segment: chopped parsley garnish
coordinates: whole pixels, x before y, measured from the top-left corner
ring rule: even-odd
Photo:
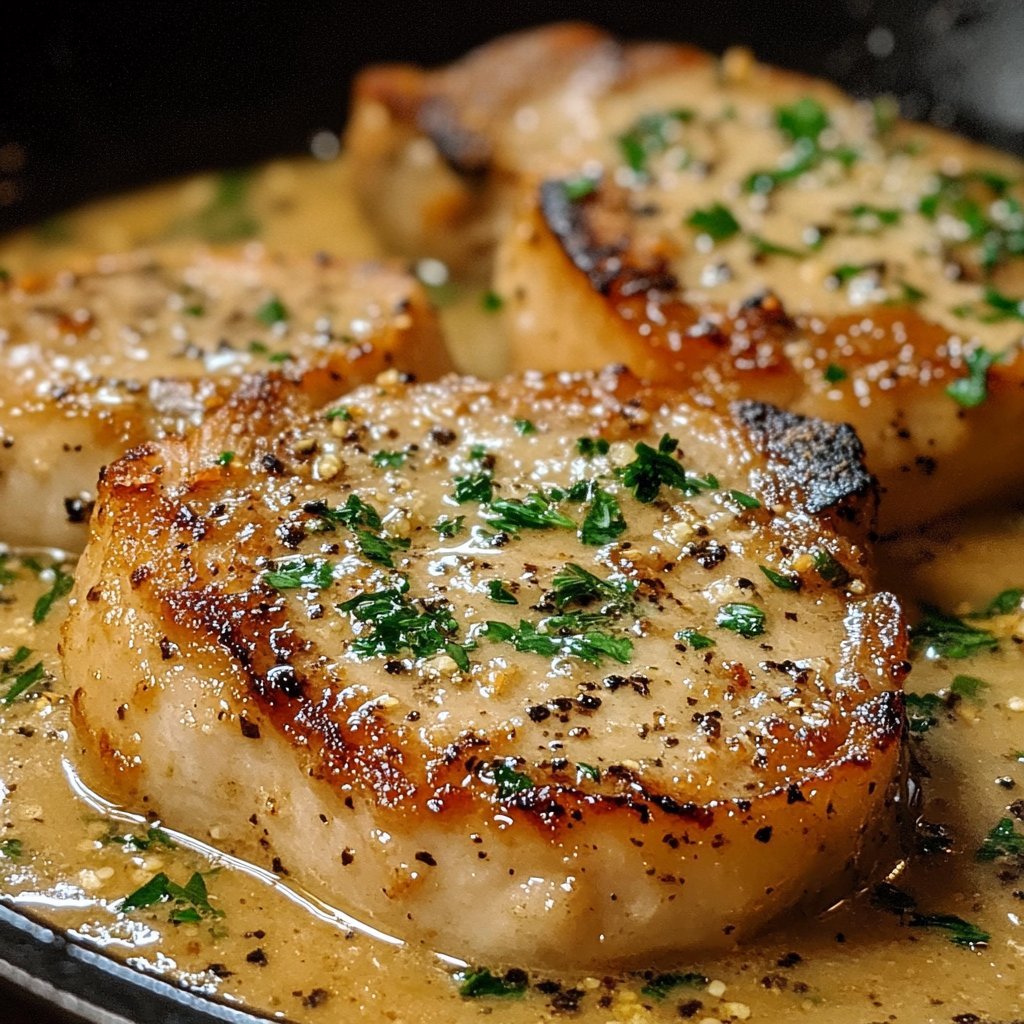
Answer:
[[[485,503],[490,502],[493,496],[493,479],[490,473],[484,472],[480,472],[468,475],[455,477],[453,495],[458,504],[465,504],[470,502]]]
[[[859,227],[890,226],[900,223],[902,216],[902,210],[895,208],[884,208],[864,203],[859,203],[843,211],[864,225],[859,223]]]
[[[980,945],[986,945],[991,939],[990,933],[956,915],[942,914],[922,914],[915,912],[910,915],[907,923],[912,927],[925,927],[941,929],[948,932],[950,941],[957,945],[973,949]]]
[[[831,384],[842,382],[848,378],[848,371],[837,364],[833,363],[829,363],[822,374],[825,381]]]
[[[576,442],[576,448],[579,454],[590,459],[596,455],[604,455],[608,453],[611,444],[605,439],[601,438],[579,437]]]
[[[10,555],[6,553],[0,553],[0,586],[11,583],[18,579],[18,574],[13,570],[9,566]]]
[[[377,510],[354,494],[350,494],[343,505],[333,508],[329,507],[325,501],[321,500],[306,502],[303,506],[303,510],[316,516],[321,522],[321,528],[329,528],[335,523],[340,523],[353,530],[360,527],[365,527],[376,530],[381,528],[382,520]]]
[[[703,478],[687,473],[683,466],[672,454],[678,449],[678,440],[664,433],[656,450],[642,441],[633,447],[637,458],[617,471],[624,484],[632,491],[637,500],[643,503],[651,503],[657,496],[662,486],[673,487],[689,495],[718,486],[717,480],[711,476]]]
[[[553,580],[551,595],[556,607],[561,611],[568,605],[573,603],[583,606],[600,601],[604,607],[610,606],[619,610],[625,610],[632,607],[632,597],[636,589],[636,583],[623,577],[615,577],[604,579],[590,572],[578,564],[569,562],[557,572]]]
[[[716,616],[716,624],[720,627],[739,634],[743,637],[749,639],[762,634],[765,628],[765,612],[756,606],[748,603],[734,602],[721,606]]]
[[[453,537],[463,530],[464,526],[465,516],[449,517],[445,515],[439,518],[434,524],[432,528],[442,539],[449,539]]]
[[[308,587],[322,589],[329,587],[333,581],[333,565],[326,559],[295,557],[279,562],[276,568],[265,573],[264,580],[270,586],[280,590]]]
[[[978,347],[965,357],[969,376],[952,381],[946,388],[946,393],[964,408],[974,408],[984,403],[988,396],[988,373],[992,365],[1000,358],[983,347]]]
[[[515,533],[522,529],[545,529],[555,527],[575,529],[577,523],[558,510],[556,501],[553,497],[537,492],[529,494],[525,499],[499,499],[491,502],[486,513],[487,522],[495,529],[506,532]]]
[[[707,235],[715,242],[725,241],[741,231],[741,226],[729,209],[722,204],[717,202],[706,208],[694,210],[686,220],[687,225],[702,233]]]
[[[410,547],[411,541],[407,538],[392,537],[360,529],[353,530],[360,552],[371,561],[389,568],[394,568],[392,555],[395,551],[406,550]]]
[[[790,105],[776,108],[775,115],[776,126],[791,142],[806,140],[816,145],[820,136],[830,125],[829,116],[824,106],[815,99],[805,96]]]
[[[537,433],[537,429],[534,423],[530,419],[521,419],[514,420],[514,427],[517,433],[521,436],[528,436]]]
[[[997,615],[1010,614],[1020,611],[1021,600],[1024,596],[1024,589],[1018,588],[1009,588],[998,593],[980,612],[972,613],[971,618],[985,618]]]
[[[42,662],[39,662],[15,676],[9,688],[0,700],[3,704],[8,706],[46,677],[46,673]],[[5,675],[3,682],[10,681],[10,675]],[[19,648],[18,655],[27,648]]]
[[[227,467],[232,463],[235,457],[235,453],[232,451],[222,451],[217,458],[216,462],[218,466]]]
[[[458,641],[458,625],[447,602],[437,598],[425,599],[408,598],[408,578],[400,577],[397,586],[370,593],[361,594],[337,606],[339,610],[364,627],[351,645],[352,652],[363,658],[410,653],[417,658],[425,658],[443,651],[465,672],[469,667],[468,651],[476,647],[472,641]]]
[[[957,222],[955,241],[975,244],[978,261],[986,274],[1008,260],[1024,256],[1024,211],[1019,200],[1008,194],[1011,182],[1001,175],[983,171],[973,171],[958,175],[937,175],[933,190],[920,199],[918,207],[921,214],[932,221],[938,221],[941,215]]]
[[[627,525],[616,497],[596,484],[592,486],[590,502],[579,531],[579,536],[583,543],[592,546],[600,546],[613,541],[625,531]]]
[[[693,119],[693,111],[686,109],[678,108],[659,112],[646,114],[638,118],[625,132],[618,136],[618,144],[623,158],[632,171],[638,174],[645,174],[648,169],[648,162],[650,158],[666,151],[675,140],[679,125]]]
[[[585,616],[551,616],[541,623],[553,631],[542,631],[534,624],[522,619],[517,628],[502,622],[488,621],[481,634],[491,641],[509,643],[519,652],[535,653],[547,657],[573,657],[597,666],[605,656],[626,665],[632,656],[633,644],[627,637],[616,637],[589,626]]]
[[[125,850],[130,852],[147,850],[154,846],[160,846],[170,849],[175,849],[176,845],[167,833],[155,826],[150,826],[143,835],[132,833],[119,833],[112,830],[101,840],[104,845],[112,844],[122,846]]]
[[[459,985],[459,995],[468,998],[491,997],[520,997],[528,987],[528,977],[524,971],[513,969],[500,976],[493,975],[490,971],[484,968],[469,969],[463,974],[456,975]]]
[[[516,770],[515,766],[516,761],[494,761],[482,769],[480,774],[495,786],[497,796],[501,799],[508,799],[521,792],[535,788],[535,782],[526,774]]]
[[[239,241],[259,235],[261,229],[260,222],[252,213],[249,206],[251,175],[248,171],[233,170],[225,172],[219,176],[214,194],[210,201],[194,215],[175,222],[168,231],[172,235],[196,235],[209,242],[220,243]]]
[[[923,609],[923,616],[919,623],[911,627],[910,632],[913,651],[923,651],[928,658],[939,658],[964,659],[984,651],[994,651],[999,645],[995,635],[987,630],[975,627],[952,615],[947,614],[932,606],[925,605]]]
[[[862,264],[843,264],[833,267],[829,274],[828,281],[834,283],[836,287],[841,287],[860,275],[871,273],[877,275],[880,271],[880,265],[876,261]]]
[[[256,318],[268,326],[273,326],[278,323],[287,321],[289,317],[289,312],[278,296],[271,296],[255,313]]]
[[[582,762],[577,762],[576,767],[576,778],[577,784],[585,779],[598,783],[601,781],[601,774],[600,769],[592,765]]]
[[[72,575],[63,572],[59,566],[53,564],[52,569],[54,578],[49,590],[38,598],[33,608],[32,618],[34,623],[38,625],[47,617],[55,602],[66,596],[72,588],[74,580]]]
[[[488,312],[497,312],[501,310],[504,305],[504,300],[501,295],[494,291],[489,289],[483,293],[481,304],[483,309]]]
[[[696,972],[686,972],[684,973],[663,973],[654,975],[641,989],[641,995],[663,1001],[674,989],[684,986],[695,987],[705,987],[710,980],[705,976]]]
[[[776,243],[754,233],[747,236],[753,248],[756,257],[763,257],[775,255],[798,259],[802,259],[805,254],[797,249]]]
[[[972,700],[980,700],[982,691],[988,688],[990,684],[984,680],[974,676],[959,674],[954,677],[949,690],[958,696]]]
[[[986,944],[990,939],[989,933],[955,915],[941,914],[924,914],[917,911],[917,900],[911,894],[888,883],[880,883],[872,892],[872,903],[880,909],[904,917],[907,925],[914,927],[928,927],[941,929],[949,932],[950,941],[958,945],[970,948]]]
[[[6,858],[11,859],[19,859],[24,855],[23,841],[17,838],[10,838],[0,842],[0,854]]]
[[[759,568],[766,578],[776,587],[783,590],[792,591],[799,591],[803,582],[797,573],[782,573],[775,571],[764,565],[760,565]]]
[[[169,902],[173,905],[168,920],[173,923],[196,923],[207,917],[224,917],[224,912],[210,904],[205,880],[199,872],[194,873],[183,887],[173,882],[162,871],[124,899],[120,907],[122,913],[143,909],[162,903]]]
[[[562,179],[561,184],[563,191],[570,202],[577,202],[591,195],[597,190],[599,180],[583,175],[574,178]]]
[[[488,597],[492,601],[499,604],[516,605],[519,603],[515,596],[507,589],[502,581],[498,580],[492,580],[487,582]]]
[[[938,713],[947,707],[946,701],[939,694],[933,693],[916,694],[907,692],[905,696],[905,702],[909,732],[917,734],[926,732],[939,723]]]
[[[1013,820],[1009,817],[1000,819],[987,835],[974,855],[977,860],[985,862],[1007,857],[1019,857],[1024,856],[1024,835],[1016,831]]]
[[[828,551],[820,549],[814,552],[812,556],[814,569],[822,580],[835,587],[844,586],[850,582],[851,576],[847,569]]]
[[[346,406],[340,406],[329,411],[324,415],[324,419],[330,421],[336,420],[351,421],[353,417],[351,410]]]
[[[902,279],[896,282],[900,290],[899,301],[909,304],[915,304],[920,302],[927,298],[927,294],[922,290]]]
[[[674,638],[691,648],[695,650],[701,650],[713,647],[716,643],[714,639],[692,628],[685,628],[678,631],[673,634]]]
[[[727,493],[730,499],[744,509],[752,510],[762,508],[762,503],[758,499],[744,492],[734,489],[730,489]]]
[[[380,450],[373,454],[372,461],[375,466],[382,468],[397,468],[403,465],[407,457],[407,453],[400,451],[396,451]]]

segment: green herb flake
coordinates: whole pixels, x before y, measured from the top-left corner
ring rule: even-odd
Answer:
[[[939,713],[947,708],[946,701],[937,693],[926,693],[920,694],[907,692],[905,696],[905,702],[909,732],[916,734],[920,734],[928,731],[933,727],[939,724]]]
[[[432,528],[442,539],[449,539],[455,536],[464,529],[465,516],[448,517],[447,515],[443,515],[433,524]]]
[[[407,453],[400,451],[381,450],[374,453],[372,457],[372,461],[374,465],[380,468],[397,468],[402,466],[407,458]]]
[[[498,977],[485,968],[475,968],[455,976],[459,983],[458,995],[469,998],[494,997],[498,998],[521,997],[528,987],[528,977],[525,972],[518,970],[511,970]]]
[[[959,946],[973,949],[979,946],[987,945],[991,938],[990,934],[979,927],[966,921],[958,916],[946,914],[921,914],[916,912],[910,915],[907,923],[912,927],[924,927],[940,929],[948,932],[950,941]]]
[[[321,589],[329,587],[333,581],[333,565],[325,559],[315,558],[294,557],[280,561],[275,569],[269,570],[264,574],[264,581],[270,586],[278,590],[295,589],[305,587]]]
[[[474,502],[484,504],[490,502],[493,496],[493,479],[490,473],[483,472],[455,477],[453,495],[456,501],[460,504]]]
[[[840,383],[848,378],[848,371],[837,364],[833,363],[829,363],[826,367],[823,373],[823,377],[826,382],[832,384]]]
[[[678,108],[665,111],[645,114],[639,118],[623,133],[617,139],[621,155],[629,168],[637,174],[647,174],[649,158],[666,151],[675,140],[678,125],[688,122],[693,119],[693,111],[686,109]]]
[[[0,841],[0,855],[8,859],[20,859],[24,854],[23,841],[17,838],[10,838]]]
[[[964,659],[985,651],[995,651],[999,642],[993,633],[973,626],[930,605],[924,605],[922,619],[910,629],[912,648],[915,652],[923,652],[927,658],[939,658]]]
[[[369,593],[361,594],[337,606],[338,610],[366,628],[358,634],[351,646],[352,652],[362,658],[402,654],[408,652],[417,658],[425,658],[441,652],[448,654],[463,672],[469,669],[468,652],[476,646],[472,641],[458,641],[458,625],[447,602],[438,601],[424,602],[406,597],[409,585],[406,577],[400,577],[396,586]]]
[[[905,280],[901,279],[896,282],[900,290],[899,301],[912,305],[920,302],[927,298],[927,294],[922,290],[911,284]]]
[[[274,352],[268,356],[268,362],[275,364],[282,364],[293,358],[291,353],[287,351]]]
[[[271,296],[264,304],[259,307],[255,313],[255,318],[268,326],[273,326],[279,323],[288,321],[289,312],[278,296]]]
[[[4,705],[9,706],[22,695],[28,692],[37,684],[44,680],[46,674],[42,661],[34,665],[15,677],[10,687],[0,700]]]
[[[866,263],[862,264],[843,264],[833,267],[829,274],[827,282],[835,287],[842,287],[855,278],[867,273],[880,274],[880,267],[879,263]]]
[[[504,300],[501,295],[493,290],[488,290],[483,293],[481,300],[481,304],[484,311],[493,313],[501,310],[504,305]]]
[[[950,691],[958,696],[972,700],[980,701],[982,692],[990,686],[989,682],[977,677],[958,673],[954,678],[950,686]]]
[[[590,196],[596,192],[599,183],[597,179],[583,175],[572,178],[564,179],[560,183],[567,198],[570,202],[578,202]]]
[[[895,208],[884,208],[864,203],[858,203],[844,212],[858,221],[866,221],[871,226],[877,225],[882,226],[892,226],[900,223],[902,216],[902,210]]]
[[[805,254],[800,250],[773,242],[757,234],[751,234],[747,236],[754,250],[755,258],[763,258],[769,256],[782,256],[794,259],[803,259]]]
[[[819,549],[812,553],[813,566],[820,578],[834,587],[841,587],[847,585],[851,580],[851,575],[845,567],[827,550]]]
[[[540,529],[556,528],[575,529],[577,524],[557,508],[557,501],[551,496],[537,492],[529,494],[525,499],[500,499],[491,501],[485,515],[491,527],[502,532],[515,533],[522,529]]]
[[[610,443],[605,439],[601,438],[579,437],[576,442],[576,448],[578,453],[587,458],[592,458],[597,455],[603,455],[607,454],[610,448]]]
[[[971,618],[988,618],[998,615],[1012,614],[1017,613],[1020,609],[1021,602],[1024,597],[1024,589],[1018,588],[1008,588],[995,596],[980,612],[972,613]]]
[[[535,782],[526,774],[516,770],[514,761],[499,761],[491,764],[481,773],[495,785],[496,795],[501,799],[509,799],[522,792],[535,788]]]
[[[715,646],[716,642],[714,639],[692,628],[684,628],[674,633],[672,637],[694,650],[704,650]]]
[[[528,419],[516,419],[514,422],[514,428],[519,436],[529,436],[537,433],[537,429],[534,423]]]
[[[762,503],[756,498],[742,491],[732,489],[727,492],[730,499],[742,508],[749,510],[758,509],[762,507]]]
[[[510,605],[516,605],[519,603],[515,596],[507,589],[502,581],[498,580],[492,580],[487,582],[488,598],[495,603]]]
[[[177,221],[169,228],[168,234],[172,236],[185,235],[194,235],[213,243],[235,242],[256,236],[260,233],[261,225],[250,209],[251,173],[243,170],[232,170],[223,173],[218,177],[213,195],[207,204],[194,215]]]
[[[765,612],[756,606],[748,603],[734,602],[721,606],[716,616],[716,623],[719,627],[734,632],[747,639],[753,638],[762,634],[765,629]]]
[[[946,388],[946,393],[963,408],[975,408],[984,403],[988,396],[988,373],[993,364],[998,361],[998,356],[980,346],[967,355],[965,359],[969,376],[952,381]]]
[[[601,779],[601,774],[600,769],[592,765],[582,762],[577,762],[576,767],[576,780],[577,784],[585,780],[589,780],[595,783],[600,783]]]
[[[233,461],[235,457],[235,452],[226,450],[220,453],[216,460],[216,464],[223,467],[229,466]]]
[[[159,846],[169,849],[175,849],[176,845],[167,833],[156,826],[150,826],[143,835],[132,833],[119,833],[115,831],[110,832],[100,841],[105,845],[119,845],[127,852],[145,851],[155,846]]]
[[[72,575],[63,572],[58,565],[51,566],[54,576],[53,581],[49,589],[37,599],[33,608],[32,619],[37,625],[44,621],[55,603],[66,596],[72,588],[74,580]]]
[[[632,641],[624,637],[614,637],[607,633],[591,627],[583,617],[556,616],[545,620],[545,626],[553,631],[543,631],[534,624],[522,619],[517,628],[503,622],[487,621],[481,634],[490,641],[510,643],[518,652],[534,653],[547,657],[572,657],[596,666],[606,657],[623,664],[628,664],[632,655]]]
[[[1013,820],[1009,817],[1000,819],[987,835],[975,854],[976,860],[984,862],[993,861],[1001,858],[1020,857],[1024,856],[1024,835],[1016,831]]]
[[[669,486],[685,492],[689,490],[688,476],[682,465],[672,454],[678,449],[678,440],[664,433],[656,450],[643,442],[638,442],[634,448],[636,459],[616,471],[626,486],[633,491],[635,498],[642,503],[650,503],[657,497],[662,486]]]
[[[778,589],[790,591],[799,591],[802,585],[802,581],[799,575],[795,573],[782,573],[775,571],[764,565],[760,565],[759,568],[766,578]]]
[[[173,883],[166,873],[160,872],[124,899],[119,909],[123,913],[151,907],[161,903],[170,902],[172,907],[168,920],[174,923],[195,923],[206,917],[221,918],[225,913],[211,905],[204,877],[196,871],[183,886]]]
[[[336,420],[351,421],[353,417],[351,410],[346,406],[340,406],[329,411],[324,415],[324,419],[330,421]]]
[[[650,978],[641,989],[641,995],[658,1000],[663,1000],[673,991],[680,987],[689,987],[704,988],[710,980],[705,976],[696,972],[686,972],[684,973],[665,973],[657,974]]]
[[[561,611],[571,604],[586,606],[596,602],[621,611],[632,608],[632,599],[637,585],[624,577],[601,578],[578,564],[570,562],[565,564],[554,576],[551,595],[556,607]]]
[[[741,226],[729,209],[720,203],[716,202],[707,208],[694,210],[686,220],[687,225],[708,236],[715,242],[725,241],[740,232]]]
[[[590,546],[600,546],[612,542],[625,531],[627,525],[616,497],[595,484],[591,490],[591,498],[579,532],[580,541]]]
[[[790,105],[776,108],[775,117],[776,127],[791,141],[807,140],[812,143],[817,144],[819,137],[830,125],[830,119],[824,106],[815,99],[805,96]]]
[[[359,550],[368,560],[389,568],[394,568],[392,554],[397,551],[408,550],[411,544],[411,539],[386,536],[361,529],[353,530]]]

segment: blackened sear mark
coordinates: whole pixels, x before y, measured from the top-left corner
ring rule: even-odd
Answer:
[[[657,261],[646,267],[631,263],[628,257],[628,234],[613,240],[602,239],[588,215],[595,203],[600,201],[600,191],[575,199],[563,180],[553,179],[542,182],[539,197],[542,217],[576,268],[584,274],[593,289],[604,296],[616,290],[622,297],[652,291],[673,294],[678,291],[678,279],[668,271],[663,262]]]
[[[797,489],[807,510],[815,515],[875,493],[875,480],[863,465],[864,447],[850,424],[828,422],[786,411],[769,404],[752,400],[741,400],[730,403],[732,419],[747,431],[754,444],[768,456],[770,471],[784,487]]]

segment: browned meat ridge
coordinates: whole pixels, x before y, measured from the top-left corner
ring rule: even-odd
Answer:
[[[318,414],[296,411],[282,381],[253,381],[189,437],[143,444],[110,466],[101,482],[92,536],[79,568],[62,645],[78,733],[95,785],[126,803],[275,870],[381,928],[478,963],[589,970],[660,963],[739,942],[791,907],[822,906],[886,865],[897,797],[906,647],[902,615],[893,596],[875,591],[865,545],[875,497],[853,432],[755,403],[737,402],[725,415],[689,406],[676,391],[644,385],[623,372],[363,387]]]
[[[99,468],[145,439],[181,433],[219,405],[243,374],[276,369],[320,404],[392,367],[430,378],[450,368],[429,301],[416,281],[394,266],[267,255],[257,246],[235,252],[159,255],[140,253],[103,258],[83,268],[46,277],[28,275],[0,280],[0,534],[6,544],[59,545],[74,552],[86,544],[85,526]]]
[[[919,523],[965,503],[1020,487],[1024,466],[1010,441],[1024,430],[1024,362],[1019,355],[1024,315],[1024,176],[1019,162],[931,129],[890,120],[882,108],[854,102],[823,82],[762,66],[736,51],[721,61],[687,47],[656,44],[621,45],[587,25],[558,25],[501,39],[436,72],[392,67],[369,69],[357,83],[349,142],[364,203],[384,238],[405,252],[440,256],[457,268],[488,266],[484,254],[499,245],[492,287],[503,300],[515,369],[584,369],[616,362],[724,407],[737,397],[769,401],[797,412],[854,424],[882,490],[880,528],[885,532]]]

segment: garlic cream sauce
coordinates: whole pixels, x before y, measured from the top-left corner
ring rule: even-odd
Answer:
[[[487,1015],[508,1022],[569,1019],[587,1022],[791,1020],[840,1024],[1008,1021],[1021,1016],[1024,998],[1024,622],[1019,600],[1009,594],[991,616],[960,621],[995,638],[965,658],[916,656],[910,679],[913,750],[924,794],[914,851],[882,890],[857,896],[817,919],[789,920],[731,956],[681,964],[674,974],[558,978],[515,971],[515,965],[464,965],[365,929],[345,914],[343,893],[334,909],[309,898],[282,872],[275,876],[216,853],[217,822],[199,837],[179,836],[171,827],[121,811],[89,792],[76,776],[74,737],[57,652],[59,625],[67,606],[62,579],[74,566],[57,553],[35,553],[27,561],[12,553],[0,569],[0,899],[148,972],[165,975],[192,989],[292,1021],[474,1021]],[[95,252],[246,240],[275,249],[365,257],[382,255],[352,203],[348,167],[341,159],[277,161],[250,173],[206,175],[95,203],[0,241],[0,268],[17,275],[79,265]],[[996,595],[1024,584],[1024,513],[1009,506],[975,512],[879,546],[882,576],[916,618],[921,601],[960,616],[987,608]],[[493,297],[446,282],[443,267],[426,262],[418,271],[436,294],[459,368],[491,377],[501,371],[504,357]],[[145,904],[146,893],[171,897],[122,911],[125,896]],[[504,996],[462,994],[472,988],[511,990]]]

